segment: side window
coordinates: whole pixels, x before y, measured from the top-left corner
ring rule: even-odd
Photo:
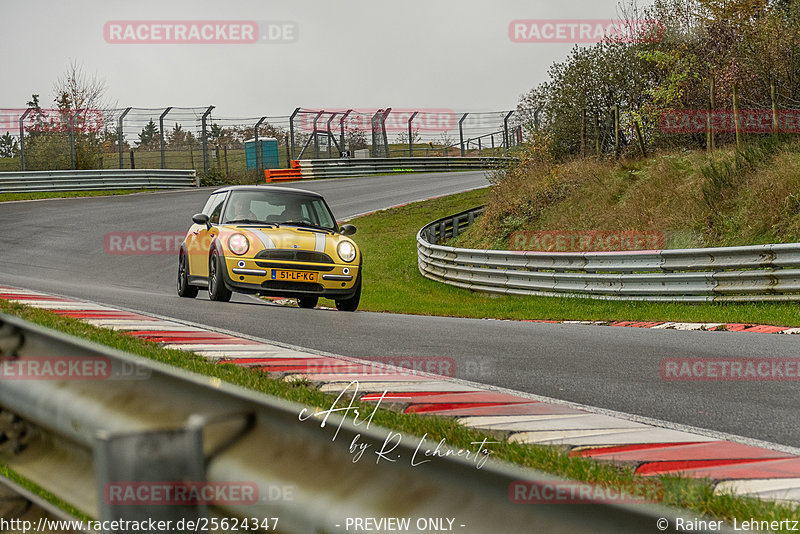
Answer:
[[[208,214],[210,219],[210,223],[214,224],[218,224],[220,219],[221,210],[226,196],[223,192],[222,194],[213,195],[212,199],[209,199],[209,203],[207,203],[204,213]]]
[[[224,193],[214,194],[210,195],[201,212],[207,215],[210,214],[214,206],[220,197],[224,195]]]

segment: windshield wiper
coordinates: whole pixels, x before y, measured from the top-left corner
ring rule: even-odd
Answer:
[[[223,224],[254,224],[275,227],[278,226],[274,223],[268,223],[263,221],[251,219],[236,219],[234,220],[227,221]]]
[[[304,227],[321,230],[327,232],[333,232],[333,229],[327,228],[311,223],[300,221],[286,221],[277,225],[280,226],[285,225],[289,226],[293,226]]]

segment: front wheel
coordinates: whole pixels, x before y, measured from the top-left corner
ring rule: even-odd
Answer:
[[[355,292],[353,296],[347,299],[336,300],[335,303],[337,310],[353,312],[357,309],[360,301],[361,291],[361,272],[359,272],[355,286]]]
[[[214,301],[227,302],[231,300],[232,292],[225,285],[223,275],[224,264],[222,259],[215,248],[211,254],[209,265],[208,292],[210,300]]]
[[[198,292],[198,288],[189,284],[188,279],[188,261],[185,254],[181,253],[179,257],[179,261],[177,283],[177,292],[180,297],[193,298],[197,296]]]
[[[316,307],[318,303],[319,297],[299,297],[297,300],[298,305],[300,308],[311,309]]]

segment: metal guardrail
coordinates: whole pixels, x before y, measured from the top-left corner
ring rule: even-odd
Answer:
[[[362,416],[359,425],[333,411],[323,426],[321,414],[301,423],[299,416],[304,407],[56,332],[8,315],[0,315],[0,355],[3,365],[41,365],[57,356],[104,362],[111,371],[104,380],[15,380],[5,376],[0,384],[0,409],[31,429],[4,436],[0,459],[7,467],[72,506],[99,520],[171,520],[201,517],[234,518],[279,518],[278,531],[287,533],[354,532],[345,524],[348,517],[455,518],[454,530],[465,534],[490,532],[607,533],[652,532],[659,516],[675,525],[675,511],[654,504],[530,505],[512,503],[510,484],[522,480],[557,482],[556,477],[490,459],[478,470],[474,461],[454,456],[425,455],[426,464],[412,466],[415,451],[434,450],[437,445],[365,424]],[[202,483],[252,483],[258,487],[257,503],[202,506],[128,506],[108,503],[107,483],[141,483],[173,480]],[[354,462],[352,443],[368,447],[364,459]],[[372,452],[392,450],[386,461],[375,461]],[[428,531],[412,523],[407,532]],[[343,410],[346,399],[334,405]],[[271,497],[273,488],[279,488],[277,497]]]
[[[175,189],[199,186],[195,170],[137,169],[105,169],[102,170],[52,171],[9,172],[0,172],[0,193],[29,192],[59,192],[91,190],[138,189],[142,188],[155,189]]]
[[[391,173],[441,172],[491,169],[505,167],[513,158],[494,157],[419,157],[417,158],[381,158],[359,159],[325,159],[299,160],[299,165],[303,178],[325,178],[347,176],[360,176]]]
[[[462,232],[484,211],[480,207],[434,221],[421,229],[417,235],[419,271],[427,278],[463,288],[504,294],[583,297],[618,300],[704,302],[741,301],[800,301],[800,243],[715,248],[612,252],[528,252],[455,248],[437,244]]]

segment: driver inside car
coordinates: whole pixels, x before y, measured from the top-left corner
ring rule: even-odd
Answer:
[[[258,218],[250,209],[250,202],[248,199],[240,197],[235,197],[232,201],[232,214],[229,218],[229,220],[244,220],[242,219],[258,220]]]

